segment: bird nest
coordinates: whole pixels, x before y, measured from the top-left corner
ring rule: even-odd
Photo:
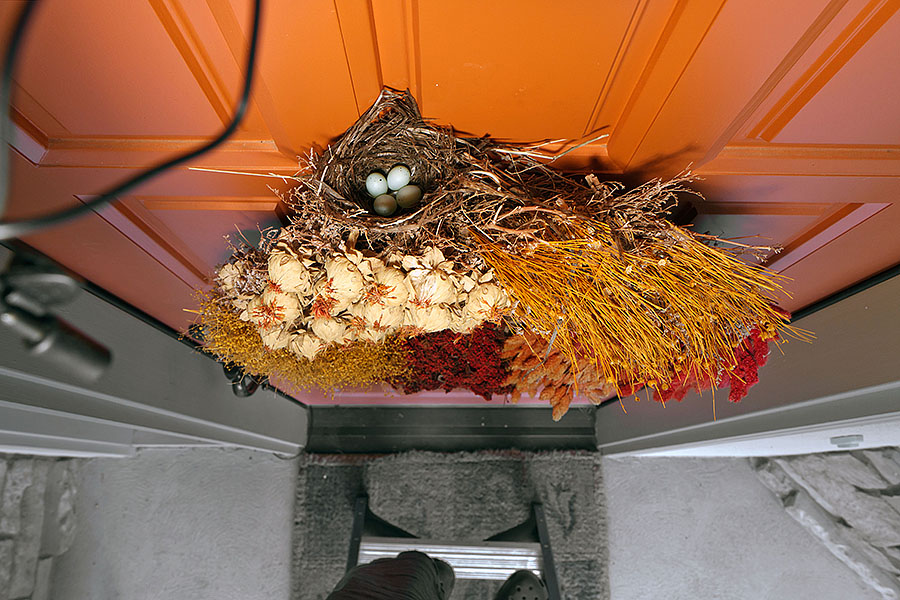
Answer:
[[[573,176],[551,167],[556,157],[541,151],[542,144],[526,146],[503,143],[488,137],[459,137],[452,129],[428,123],[423,118],[414,99],[407,93],[386,89],[360,119],[323,152],[309,155],[299,185],[284,199],[294,212],[293,222],[325,239],[360,234],[373,249],[380,250],[434,245],[457,256],[470,255],[476,237],[512,250],[533,242],[566,239],[570,224],[588,220],[603,223],[623,253],[649,243],[658,243],[670,230],[662,215],[677,203],[677,193],[691,191],[684,185],[691,178],[686,174],[669,181],[654,181],[624,194],[620,183],[602,182],[595,176]],[[405,164],[425,194],[421,206],[387,218],[374,214],[364,181],[372,171],[386,171],[395,164]]]

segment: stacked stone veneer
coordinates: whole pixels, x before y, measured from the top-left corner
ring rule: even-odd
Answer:
[[[752,464],[762,482],[778,496],[787,512],[869,585],[887,599],[900,600],[900,450],[893,448],[760,459],[752,459]]]
[[[50,574],[54,558],[68,550],[75,533],[75,499],[78,461],[20,456],[0,455],[0,600],[46,600],[49,596]]]

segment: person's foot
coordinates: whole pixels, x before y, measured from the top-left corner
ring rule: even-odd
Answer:
[[[455,575],[451,566],[443,560],[437,559],[432,559],[436,566],[438,574],[439,590],[441,594],[442,600],[449,600],[451,594],[455,583]]]
[[[527,570],[519,570],[512,574],[501,587],[495,596],[495,600],[548,600],[548,593],[546,587],[540,578],[531,571]]]

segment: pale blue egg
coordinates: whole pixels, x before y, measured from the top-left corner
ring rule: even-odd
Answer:
[[[391,168],[387,176],[387,185],[392,190],[398,190],[407,185],[410,181],[411,176],[410,171],[405,165],[399,164]]]
[[[378,172],[371,172],[366,179],[366,189],[369,195],[374,198],[386,193],[388,190],[388,181],[382,173]]]

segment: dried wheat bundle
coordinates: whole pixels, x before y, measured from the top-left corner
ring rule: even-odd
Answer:
[[[577,357],[574,362],[558,348],[550,346],[548,340],[530,332],[508,337],[505,342],[500,357],[507,361],[508,375],[502,384],[512,386],[511,401],[516,403],[522,395],[539,397],[551,405],[553,421],[559,421],[566,413],[576,393],[597,405],[616,393],[615,386],[609,384],[593,362],[583,357]]]

